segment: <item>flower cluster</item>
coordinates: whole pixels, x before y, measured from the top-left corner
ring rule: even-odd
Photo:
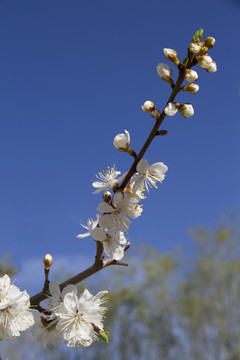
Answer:
[[[4,276],[0,278],[0,340],[2,340],[3,333],[2,329],[8,338],[13,338],[20,335],[20,331],[24,331],[34,324],[34,319],[32,314],[29,308],[30,305],[29,296],[26,291],[21,292],[15,285],[11,284],[10,279],[8,275],[4,275]]]
[[[128,243],[124,233],[127,232],[131,223],[131,219],[135,219],[140,216],[143,210],[141,205],[139,204],[140,200],[144,198],[144,192],[146,188],[147,192],[152,186],[157,187],[156,182],[162,182],[168,169],[162,162],[156,163],[150,166],[146,159],[141,159],[137,165],[136,172],[129,181],[129,185],[123,190],[118,189],[120,183],[125,177],[127,172],[120,176],[121,172],[116,170],[115,166],[105,172],[101,172],[96,175],[97,180],[93,182],[93,187],[98,189],[93,192],[96,194],[104,190],[103,201],[97,207],[98,214],[95,219],[88,219],[87,225],[81,225],[88,230],[86,233],[77,235],[80,239],[90,236],[96,241],[102,242],[105,254],[110,257],[116,260],[121,260],[125,254],[122,245]],[[130,136],[129,132],[125,130],[125,134],[118,134],[114,139],[114,146],[121,151],[129,152],[130,146]],[[154,104],[145,104],[145,107],[149,106],[149,110],[145,111],[150,111],[151,105],[154,109]],[[109,190],[113,190],[112,195]]]
[[[107,291],[100,291],[97,295],[93,296],[86,288],[80,297],[77,296],[77,289],[75,285],[68,285],[61,291],[58,285],[50,281],[49,288],[50,293],[53,298],[49,304],[51,314],[45,317],[41,317],[31,330],[32,335],[42,342],[44,347],[55,345],[58,343],[66,343],[68,347],[72,347],[87,346],[91,345],[93,341],[97,340],[105,334],[103,330],[103,325],[102,321],[107,308],[101,305],[106,301]]]
[[[209,72],[214,72],[218,70],[216,64],[207,53],[208,49],[212,48],[215,43],[215,39],[212,37],[206,37],[201,43],[200,40],[203,32],[201,28],[195,35],[193,40],[188,49],[188,57],[184,60],[183,64],[180,64],[176,50],[164,48],[163,51],[166,58],[177,66],[180,70],[184,69],[184,78],[189,84],[180,88],[180,90],[195,94],[199,91],[199,86],[193,82],[198,79],[198,73],[189,68],[197,64],[202,68],[206,69]],[[179,111],[182,116],[186,118],[194,115],[194,111],[193,107],[189,102],[182,105],[176,102],[168,102],[164,109],[164,113],[169,116],[174,116]],[[172,76],[172,70],[166,63],[158,63],[156,68],[157,72],[161,79],[169,83],[174,90],[175,85]],[[160,111],[154,107],[154,103],[151,101],[146,101],[142,107],[143,111],[152,113],[150,114],[157,119],[160,117]],[[152,114],[158,114],[158,117],[157,117]]]

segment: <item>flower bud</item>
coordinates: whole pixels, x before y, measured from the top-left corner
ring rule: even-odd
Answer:
[[[189,85],[182,87],[184,88],[180,88],[182,89],[180,90],[187,91],[192,94],[195,94],[197,91],[198,93],[199,87],[197,84],[193,83],[190,84],[187,84]]]
[[[212,62],[208,68],[206,70],[209,72],[216,72],[217,70],[217,66],[215,62],[213,60]]]
[[[201,55],[203,56],[199,56],[196,58],[198,63],[200,67],[206,69],[210,66],[212,62],[212,58],[208,55]]]
[[[156,68],[157,72],[162,79],[168,82],[171,80],[172,75],[172,71],[171,69],[167,64],[163,63],[158,63]]]
[[[157,109],[153,109],[155,110],[151,111],[151,116],[156,119],[160,119],[159,118],[161,114],[159,110]]]
[[[142,109],[142,110],[146,112],[150,112],[154,110],[154,103],[150,101],[147,101],[143,104]]]
[[[191,43],[190,43],[189,47],[189,51],[195,54],[198,54],[199,53],[201,49],[201,45],[198,43],[193,42]]]
[[[164,48],[163,51],[165,55],[166,58],[171,61],[177,66],[178,66],[180,62],[179,61],[177,56],[177,52],[176,51],[172,49]]]
[[[178,110],[175,104],[176,103],[171,102],[169,103],[168,103],[164,110],[165,114],[169,116],[174,116],[177,112]]]
[[[211,37],[206,37],[204,40],[204,46],[205,46],[209,49],[213,47],[215,44],[215,38]]]
[[[200,51],[199,54],[200,55],[206,55],[208,51],[208,48],[204,46],[203,46]]]
[[[49,270],[53,262],[53,259],[51,255],[50,254],[46,254],[43,260],[45,270]]]
[[[186,103],[184,104],[179,107],[179,111],[183,117],[187,118],[192,116],[194,114],[194,110],[192,105],[190,103]]]
[[[198,73],[196,71],[188,69],[186,69],[185,73],[185,77],[186,81],[190,83],[196,81],[198,78]]]
[[[129,148],[130,144],[130,135],[128,131],[126,130],[125,129],[125,134],[122,133],[115,136],[113,143],[116,148],[120,151],[126,152]]]
[[[102,196],[103,200],[105,203],[109,203],[111,199],[112,196],[111,195],[110,191],[105,191],[103,195]]]

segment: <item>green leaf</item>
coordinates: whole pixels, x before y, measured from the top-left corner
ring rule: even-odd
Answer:
[[[188,63],[189,59],[187,56],[183,61],[182,64],[185,68],[186,67]]]
[[[101,332],[98,334],[99,338],[100,338],[106,342],[107,344],[108,342],[108,338],[109,332]]]
[[[201,27],[195,34],[193,37],[193,41],[192,39],[193,42],[198,42],[196,43],[200,42],[201,38],[203,34],[203,30]]]

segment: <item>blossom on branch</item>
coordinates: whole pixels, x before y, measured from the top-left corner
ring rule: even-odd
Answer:
[[[6,336],[12,338],[20,335],[20,331],[24,331],[34,324],[34,319],[32,314],[29,308],[30,305],[29,296],[26,290],[22,292],[16,286],[11,284],[9,276],[7,274],[0,278],[0,341],[2,338],[2,328],[6,335]]]
[[[130,145],[130,135],[128,131],[126,130],[125,129],[125,134],[119,134],[115,136],[113,143],[116,148],[120,151],[125,152],[129,149]]]
[[[104,202],[99,204],[96,210],[104,214],[99,221],[101,227],[111,232],[115,232],[117,229],[121,231],[128,231],[131,221],[126,217],[127,216],[134,219],[141,215],[142,207],[135,201],[126,194],[119,191],[115,193],[112,202],[112,204],[108,204]],[[125,217],[122,214],[126,215]]]
[[[161,162],[155,163],[150,166],[149,165],[148,161],[145,159],[141,159],[138,164],[136,169],[137,173],[134,177],[133,193],[137,192],[140,188],[141,190],[143,186],[149,191],[149,187],[151,188],[153,185],[156,189],[157,187],[156,182],[162,182],[165,178],[165,173],[167,172],[168,168],[165,164]]]
[[[111,189],[118,184],[123,180],[127,173],[126,171],[122,176],[117,179],[118,175],[122,174],[121,173],[120,171],[116,171],[116,169],[114,165],[112,168],[109,168],[108,166],[108,170],[105,172],[99,172],[97,176],[96,174],[97,181],[93,182],[93,187],[97,188],[99,188],[92,193],[96,194],[99,193],[102,191],[108,190]]]
[[[169,102],[171,103],[168,103],[166,107],[164,109],[165,114],[169,116],[174,116],[177,112],[178,111],[177,107],[174,102]]]
[[[96,220],[90,219],[87,220],[87,225],[83,225],[82,223],[82,227],[86,228],[89,231],[86,233],[77,235],[76,237],[81,239],[90,236],[92,236],[94,240],[98,241],[102,241],[106,239],[106,235],[105,231],[98,226],[99,222],[99,215],[97,215],[97,219]]]
[[[103,331],[103,326],[102,322],[104,314],[107,309],[106,307],[101,306],[106,300],[106,295],[109,291],[102,291],[94,296],[86,289],[78,299],[76,293],[72,292],[66,294],[56,313],[58,320],[56,328],[62,335],[67,344],[68,347],[88,346],[92,344],[92,342],[98,339],[97,333],[95,331],[96,326],[101,331]]]

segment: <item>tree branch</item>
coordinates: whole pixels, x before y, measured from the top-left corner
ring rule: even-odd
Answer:
[[[96,241],[96,255],[94,264],[82,272],[63,282],[59,285],[61,290],[68,285],[71,284],[75,285],[84,280],[95,273],[111,265],[115,265],[128,266],[128,263],[120,261],[118,261],[112,258],[108,259],[104,262],[102,254],[103,250],[103,245],[98,241]],[[30,300],[31,307],[34,309],[38,309],[39,305],[40,302],[48,298],[51,294],[47,292],[43,291],[31,297]],[[123,247],[124,251],[128,250],[130,246],[130,243],[128,243]]]

